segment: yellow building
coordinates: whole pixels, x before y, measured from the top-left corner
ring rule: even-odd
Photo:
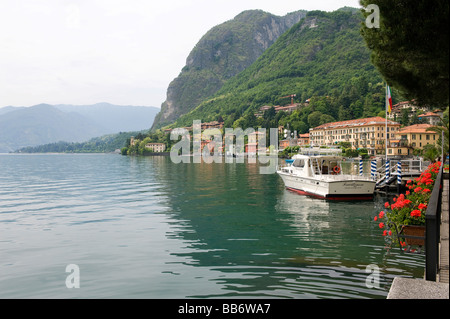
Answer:
[[[429,124],[417,124],[409,126],[400,129],[396,134],[396,138],[388,144],[388,155],[395,156],[399,156],[412,155],[414,149],[423,149],[425,145],[431,144],[436,146],[438,141],[439,137],[437,133],[432,131],[427,131],[428,127],[429,128],[433,126]]]
[[[363,148],[367,149],[369,155],[378,155],[385,154],[386,146],[386,138],[389,141],[395,138],[397,132],[400,128],[400,124],[389,120],[387,122],[387,133],[386,130],[386,119],[379,117],[368,118],[328,123],[310,129],[309,138],[310,145],[315,146],[335,146],[341,142],[349,142],[353,149]]]
[[[148,143],[147,145],[146,143],[146,148],[152,149],[154,153],[155,152],[164,152],[166,147],[164,143]]]

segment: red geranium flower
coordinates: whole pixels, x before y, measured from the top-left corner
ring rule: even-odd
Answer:
[[[411,213],[411,217],[420,217],[421,215],[421,211],[419,210],[413,210]]]
[[[427,207],[427,205],[422,203],[420,204],[419,204],[418,208],[421,209],[426,209]]]

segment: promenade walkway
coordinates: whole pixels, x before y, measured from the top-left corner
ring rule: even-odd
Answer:
[[[395,278],[391,286],[387,299],[414,299],[418,298],[423,299],[449,299],[449,247],[448,243],[449,237],[449,203],[448,199],[449,195],[449,184],[448,173],[447,176],[443,181],[442,202],[442,210],[440,231],[439,264],[439,268],[436,280],[436,282],[428,281],[421,279],[414,279],[398,277]]]
[[[439,263],[440,267],[438,275],[437,281],[443,283],[449,283],[449,179],[444,179],[443,182],[442,207],[442,212],[440,232],[441,237],[440,254],[440,261]]]

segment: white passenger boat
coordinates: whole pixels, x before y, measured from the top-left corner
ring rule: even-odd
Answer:
[[[369,176],[354,174],[343,174],[341,163],[343,158],[335,152],[335,154],[324,154],[320,152],[309,151],[308,153],[294,155],[287,165],[278,168],[277,171],[284,183],[286,188],[301,194],[332,200],[364,200],[373,198],[376,182]]]

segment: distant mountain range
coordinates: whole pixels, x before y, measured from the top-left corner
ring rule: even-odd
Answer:
[[[105,103],[100,103],[92,105],[55,105],[41,104],[29,107],[15,107],[9,106],[0,108],[0,153],[11,152],[23,147],[34,146],[62,141],[69,142],[83,142],[95,137],[113,133],[147,130],[151,127],[155,117],[161,109],[155,107],[137,106],[122,106]]]

